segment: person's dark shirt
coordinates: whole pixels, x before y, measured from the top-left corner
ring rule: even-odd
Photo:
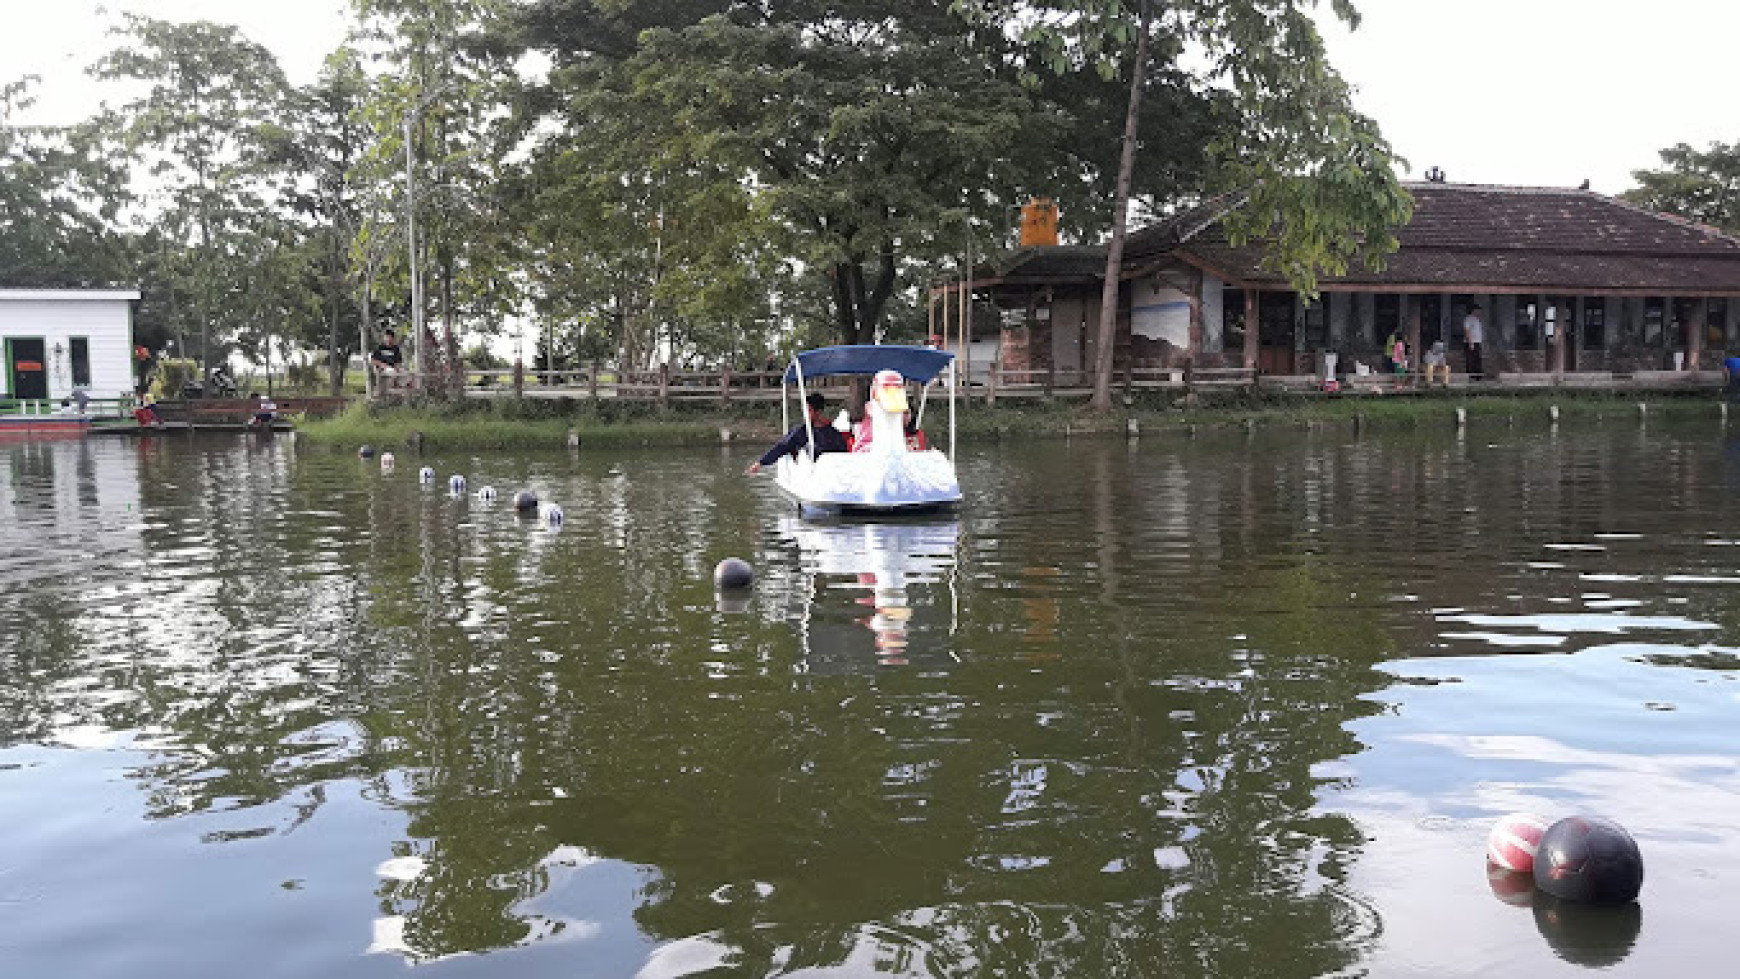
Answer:
[[[771,465],[783,456],[794,455],[807,446],[809,442],[808,427],[801,422],[789,432],[759,459],[759,464],[764,467]],[[816,434],[816,455],[832,452],[849,452],[845,436],[829,424],[819,424],[814,426]]]
[[[402,351],[397,345],[389,345],[383,343],[376,348],[370,359],[383,365],[396,368],[401,365]]]

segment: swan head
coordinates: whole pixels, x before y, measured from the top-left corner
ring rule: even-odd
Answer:
[[[896,370],[883,370],[874,375],[871,397],[872,403],[891,415],[898,415],[908,410],[904,377]]]

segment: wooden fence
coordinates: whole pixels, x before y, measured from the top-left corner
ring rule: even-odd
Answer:
[[[782,371],[622,371],[596,366],[584,369],[555,371],[468,370],[463,395],[475,399],[526,398],[692,403],[777,402],[782,395]],[[1649,371],[1645,372],[1507,373],[1482,379],[1463,374],[1451,375],[1449,387],[1466,391],[1472,389],[1501,393],[1522,389],[1555,388],[1622,393],[1720,388],[1726,375],[1711,371]],[[1239,392],[1262,391],[1325,394],[1321,380],[1313,375],[1262,375],[1250,368],[1119,368],[1114,375],[1113,390],[1128,397],[1139,392]],[[962,396],[990,404],[1003,400],[1038,399],[1085,399],[1093,393],[1091,372],[1053,369],[1021,370],[995,368],[975,371],[971,385],[962,388]],[[1377,374],[1341,377],[1340,394],[1430,391],[1423,374]],[[379,391],[389,397],[427,385],[449,385],[453,380],[447,375],[420,377],[403,374]],[[809,386],[834,391],[848,382],[840,378],[825,378]]]
[[[580,370],[550,371],[468,370],[464,393],[467,398],[564,398],[586,400],[614,399],[673,403],[713,402],[724,406],[734,402],[777,402],[782,395],[782,371],[682,371],[666,369],[627,373],[595,366]],[[1084,371],[997,370],[975,371],[972,386],[963,388],[962,395],[992,403],[1002,399],[1043,398],[1087,398],[1092,392],[1092,375]],[[1193,391],[1253,388],[1257,372],[1241,368],[1123,368],[1116,373],[1114,388],[1129,394],[1141,390]],[[378,389],[386,397],[428,386],[451,384],[449,376],[400,375]],[[811,383],[812,388],[833,389],[848,383],[841,378],[827,378]]]

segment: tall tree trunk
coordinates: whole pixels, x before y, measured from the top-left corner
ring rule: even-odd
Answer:
[[[834,265],[831,274],[835,320],[841,343],[851,344],[856,342],[858,317],[856,301],[853,288],[855,263],[841,262]]]
[[[880,248],[876,281],[861,307],[859,336],[862,342],[873,342],[888,299],[892,293],[896,278],[896,268],[893,242],[885,239]]]
[[[365,397],[372,400],[375,395],[375,386],[372,372],[367,359],[371,352],[370,342],[373,331],[373,319],[371,297],[373,284],[373,271],[368,273],[368,280],[358,294],[357,299],[359,311],[359,349],[364,355]]]
[[[1094,384],[1090,405],[1096,411],[1108,411],[1111,406],[1111,385],[1114,363],[1120,275],[1127,227],[1127,213],[1136,148],[1141,101],[1144,87],[1151,18],[1150,0],[1142,0],[1139,29],[1119,168],[1113,206],[1113,227],[1107,255],[1097,333],[1098,344]]]
[[[338,240],[335,234],[331,239],[332,244],[330,258],[328,285],[330,295],[328,312],[329,322],[328,338],[329,348],[329,384],[330,394],[335,397],[342,395],[343,389],[344,366],[339,359],[338,329],[340,304],[339,300],[341,277]]]

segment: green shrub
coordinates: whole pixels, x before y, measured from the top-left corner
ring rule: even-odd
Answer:
[[[191,359],[175,359],[165,358],[158,361],[156,375],[150,390],[153,397],[160,400],[175,400],[181,398],[184,387],[199,377],[197,362]]]

